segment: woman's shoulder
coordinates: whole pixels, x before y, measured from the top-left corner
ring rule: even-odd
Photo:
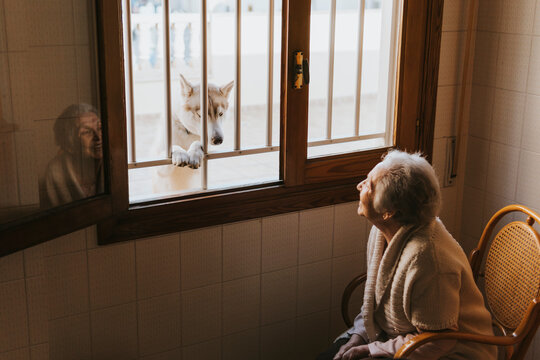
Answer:
[[[410,240],[404,250],[405,252],[414,254],[415,263],[425,266],[430,266],[434,271],[437,269],[441,272],[450,272],[459,271],[460,268],[468,264],[467,258],[460,245],[447,230],[441,221],[437,218],[430,224],[421,228],[412,235]]]

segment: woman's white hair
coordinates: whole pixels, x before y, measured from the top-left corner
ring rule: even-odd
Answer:
[[[441,197],[438,179],[433,168],[423,156],[419,153],[410,154],[399,150],[390,150],[383,158],[382,162],[377,165],[382,167],[380,175],[375,186],[373,206],[378,213],[393,212],[395,220],[402,224],[426,224],[432,221],[439,213],[441,205]]]

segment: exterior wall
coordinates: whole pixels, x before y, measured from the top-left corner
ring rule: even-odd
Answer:
[[[163,359],[281,359],[292,358],[309,359],[331,341],[344,327],[339,312],[340,295],[346,283],[365,268],[365,246],[369,225],[355,213],[356,203],[345,204],[145,239],[97,248],[94,226],[0,259],[0,359],[97,359],[120,358]],[[466,176],[460,180],[464,185],[463,208],[460,204],[461,184],[443,189],[444,206],[441,218],[466,249],[474,242],[487,216],[497,207],[515,201],[540,209],[540,195],[531,183],[540,170],[532,165],[540,162],[539,133],[533,110],[540,106],[537,69],[540,56],[540,15],[534,0],[496,2],[484,0],[480,2],[471,106],[471,123],[466,128],[468,151]],[[434,147],[434,166],[440,175],[444,167],[446,137],[455,135],[456,110],[461,83],[466,21],[463,13],[468,5],[466,0],[447,0],[445,6]],[[529,359],[540,353],[539,336],[528,353]],[[360,305],[360,294],[352,301],[356,310]]]

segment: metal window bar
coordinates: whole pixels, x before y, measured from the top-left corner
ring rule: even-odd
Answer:
[[[331,5],[330,21],[329,52],[329,66],[328,89],[327,114],[327,120],[326,139],[332,139],[332,123],[333,101],[333,93],[334,71],[335,40],[336,22],[336,4],[337,0],[332,0]]]
[[[355,104],[355,135],[359,136],[360,130],[360,114],[361,98],[362,76],[363,49],[364,26],[365,10],[365,0],[360,0],[359,7],[359,20],[358,35],[357,70],[357,78]]]
[[[129,128],[130,148],[129,161],[132,163],[136,163],[136,147],[135,124],[134,98],[133,71],[133,60],[132,39],[132,35],[131,12],[130,0],[125,0],[125,6],[127,15],[126,18],[126,25],[128,30],[127,39],[127,45],[128,49],[127,53],[128,61],[128,67],[129,89],[127,90],[129,98]]]
[[[394,112],[395,102],[393,89],[395,88],[397,73],[396,68],[396,64],[398,53],[398,48],[397,44],[398,38],[397,24],[398,20],[401,16],[402,8],[402,1],[392,1],[392,8],[391,31],[390,49],[389,73],[387,99],[387,108],[385,132],[385,143],[390,144],[392,140],[392,129],[394,121]]]
[[[204,152],[202,165],[201,178],[201,187],[203,190],[207,190],[208,171],[207,167],[208,161],[207,155],[208,151],[208,136],[207,131],[208,109],[208,89],[207,66],[207,8],[206,0],[201,0],[201,73],[200,94],[201,108],[200,106],[201,116],[201,135],[203,151]]]
[[[273,100],[273,73],[274,41],[274,0],[269,0],[269,23],[268,27],[269,31],[268,42],[268,88],[267,111],[267,120],[266,133],[267,137],[266,146],[272,146],[272,142]]]
[[[242,0],[236,0],[236,37],[235,41],[236,53],[236,58],[235,91],[235,125],[234,150],[241,150],[241,12]]]
[[[268,75],[269,83],[267,103],[267,143],[264,147],[241,149],[241,84],[241,0],[236,0],[236,55],[235,100],[235,150],[215,153],[208,153],[208,138],[207,131],[208,109],[208,58],[207,54],[208,36],[207,7],[206,0],[201,0],[201,43],[202,47],[201,62],[201,137],[204,153],[201,178],[201,186],[203,190],[207,189],[208,175],[207,171],[208,160],[265,153],[279,150],[279,146],[272,146],[273,71],[274,41],[274,0],[269,0],[268,47],[269,51],[268,58],[269,68]],[[128,166],[129,169],[166,165],[170,164],[172,129],[171,115],[172,117],[170,46],[170,23],[169,0],[164,0],[164,51],[167,78],[165,82],[167,87],[167,150],[168,158],[156,160],[137,162],[135,148],[135,125],[134,117],[131,19],[130,0],[126,0],[126,10],[128,14],[126,24],[130,32],[128,39],[128,55],[130,84],[129,93],[131,115],[130,120],[131,127],[130,132],[132,152]],[[336,0],[332,0],[330,28],[330,45],[327,132],[327,139],[311,141],[307,143],[309,147],[381,138],[388,138],[388,124],[386,132],[359,136],[359,115],[361,87],[362,52],[365,9],[365,0],[361,0],[359,12],[359,28],[356,101],[356,132],[354,136],[332,139],[332,112],[335,42],[336,14]],[[393,33],[400,9],[396,8],[393,12],[392,25]],[[392,34],[392,43],[394,46],[398,34]],[[394,68],[395,60],[393,55],[389,71]],[[395,76],[391,75],[390,83],[395,82]]]
[[[166,102],[166,112],[165,117],[167,133],[165,147],[166,145],[165,152],[169,158],[172,154],[172,106],[171,83],[171,62],[170,53],[171,55],[170,46],[170,9],[169,0],[163,0],[163,13],[164,27],[163,25],[164,51],[165,77],[166,77],[164,82],[165,86]]]

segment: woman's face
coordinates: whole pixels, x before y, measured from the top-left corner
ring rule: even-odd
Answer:
[[[78,134],[81,144],[81,151],[84,156],[96,159],[101,159],[103,155],[102,144],[102,139],[101,122],[96,114],[90,112],[81,115],[79,119],[79,129]]]
[[[377,215],[379,215],[375,210],[373,206],[374,190],[378,179],[381,174],[382,170],[381,166],[377,165],[371,170],[366,179],[361,182],[356,186],[359,192],[359,205],[357,211],[358,215],[366,217],[369,220],[373,222]]]

